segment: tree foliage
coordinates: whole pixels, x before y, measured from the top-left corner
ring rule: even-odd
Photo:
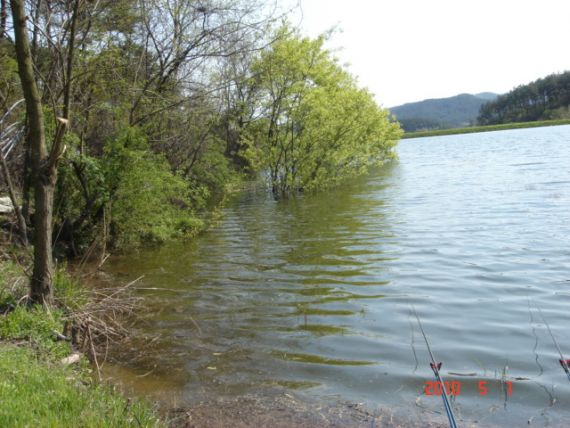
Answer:
[[[389,116],[324,47],[325,38],[306,39],[287,26],[272,30],[282,17],[262,0],[149,0],[101,1],[16,0],[12,3],[22,5],[26,24],[17,28],[27,35],[32,70],[28,79],[19,81],[14,41],[10,39],[14,22],[8,13],[0,39],[0,116],[35,83],[38,99],[34,128],[21,105],[12,115],[15,122],[26,122],[30,131],[43,126],[45,154],[51,158],[48,195],[40,207],[37,197],[42,191],[37,159],[33,163],[32,132],[15,149],[8,165],[21,194],[23,217],[36,237],[40,235],[32,220],[42,219],[45,235],[51,237],[58,252],[77,257],[96,247],[122,249],[194,234],[202,227],[206,212],[220,199],[229,183],[245,174],[268,174],[276,197],[293,191],[326,188],[388,160],[401,131]],[[67,118],[66,134],[59,135],[57,117]]]
[[[392,156],[392,150],[400,135],[399,125],[390,121],[388,112],[378,107],[370,93],[358,87],[353,77],[345,71],[324,47],[324,36],[316,39],[302,38],[285,25],[278,32],[276,40],[252,65],[253,76],[251,84],[257,92],[260,100],[259,114],[249,127],[247,156],[253,166],[268,173],[274,195],[281,196],[295,190],[309,190],[331,186],[344,179],[365,172],[369,166],[380,164]]]
[[[478,123],[482,125],[490,125],[515,122],[525,122],[555,119],[564,119],[570,117],[570,71],[558,74],[553,74],[525,85],[519,86],[506,94],[500,96],[494,101],[484,104],[481,108],[478,118]]]
[[[191,207],[188,184],[180,176],[173,174],[164,155],[152,153],[148,148],[146,137],[138,129],[126,128],[116,139],[112,140],[106,148],[104,159],[106,178],[110,199],[109,207],[111,223],[111,235],[118,246],[133,248],[143,243],[162,242],[178,234],[190,234],[201,227],[201,221],[195,218]]]

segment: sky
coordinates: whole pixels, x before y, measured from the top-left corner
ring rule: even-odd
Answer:
[[[291,15],[291,23],[300,25],[304,35],[314,37],[332,28],[337,27],[327,45],[358,79],[360,85],[368,87],[382,106],[389,107],[430,98],[440,98],[465,93],[493,92],[504,93],[518,86],[556,72],[570,71],[570,0],[301,0],[301,8]],[[298,0],[282,0],[292,4]]]

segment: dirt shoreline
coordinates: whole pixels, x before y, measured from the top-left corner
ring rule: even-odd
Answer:
[[[260,395],[250,394],[234,398],[220,398],[213,402],[201,402],[196,404],[170,409],[167,417],[172,428],[220,428],[224,427],[241,428],[257,427],[286,428],[331,428],[336,427],[359,428],[381,427],[392,428],[408,427],[437,428],[449,426],[444,415],[430,414],[421,409],[411,415],[409,410],[399,410],[387,407],[373,410],[360,403],[341,402],[329,403],[297,397],[289,393],[276,391],[269,394]]]

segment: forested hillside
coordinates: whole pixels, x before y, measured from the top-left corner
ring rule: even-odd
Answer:
[[[487,101],[496,97],[496,94],[488,93],[482,93],[477,95],[463,94],[447,98],[435,99],[430,99],[414,103],[410,103],[390,108],[391,112],[395,115],[405,131],[409,132],[422,130],[454,128],[468,126],[475,122],[481,106]]]
[[[525,85],[518,86],[513,90],[482,106],[477,122],[482,125],[489,125],[516,122],[524,122],[555,119],[563,119],[570,118],[570,71],[559,74],[553,74]]]

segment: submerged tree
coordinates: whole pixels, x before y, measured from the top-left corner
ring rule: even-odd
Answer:
[[[258,0],[99,0],[10,0],[12,14],[0,19],[0,45],[0,110],[4,110],[22,96],[15,88],[20,85],[25,99],[28,134],[20,155],[27,160],[9,165],[20,186],[23,216],[34,243],[34,267],[31,284],[31,302],[44,303],[52,300],[53,252],[77,257],[97,248],[102,260],[108,244],[124,248],[194,234],[201,225],[200,216],[239,172],[268,171],[276,197],[294,191],[327,187],[388,159],[401,132],[388,116],[323,47],[324,38],[313,40],[302,38],[286,27],[274,33],[269,30],[277,16],[267,4]],[[21,85],[14,83],[16,57]],[[0,10],[6,12],[6,2],[1,2]]]
[[[34,261],[30,298],[35,304],[51,301],[55,251],[75,257],[109,239],[112,244],[154,242],[183,233],[194,233],[200,221],[195,218],[224,186],[232,174],[222,127],[223,118],[230,117],[228,104],[221,99],[226,88],[240,79],[228,65],[241,57],[247,65],[251,56],[266,43],[265,30],[274,18],[272,9],[258,0],[126,0],[118,2],[111,0],[11,0],[0,4],[0,107],[2,115],[14,100],[9,89],[16,87],[7,79],[10,64],[16,57],[26,108],[27,136],[25,146],[25,166],[14,163],[9,166],[20,179],[23,216],[33,237]],[[160,201],[164,221],[151,225],[146,211],[134,202],[148,201],[138,185],[151,184],[156,201]],[[132,140],[124,137],[126,131],[132,131],[143,144],[131,146]],[[129,167],[112,170],[118,164]]]
[[[323,36],[314,40],[302,38],[287,27],[282,27],[275,43],[262,53],[259,59],[252,67],[254,77],[252,83],[260,93],[262,114],[249,128],[248,142],[249,146],[248,156],[253,165],[268,172],[273,193],[278,197],[295,190],[306,190],[327,187],[351,176],[362,174],[371,166],[380,164],[392,157],[392,150],[401,134],[398,124],[390,121],[388,112],[378,107],[370,93],[358,87],[353,77],[343,69],[323,46],[325,40]]]

